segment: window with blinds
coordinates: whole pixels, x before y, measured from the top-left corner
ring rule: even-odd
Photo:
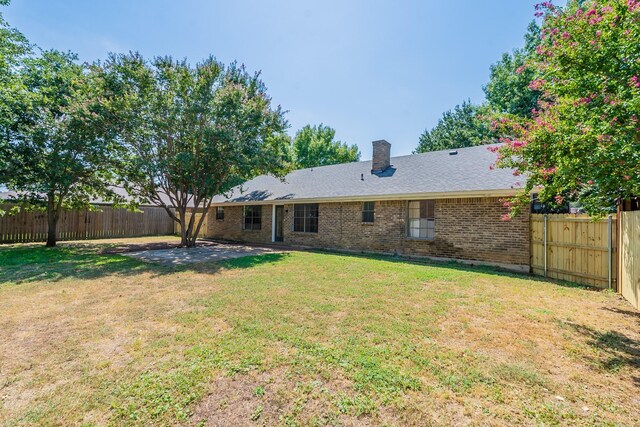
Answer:
[[[419,201],[410,201],[408,205],[408,237],[420,239],[433,240],[435,237],[435,200],[421,200]]]

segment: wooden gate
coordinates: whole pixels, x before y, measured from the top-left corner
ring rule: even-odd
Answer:
[[[620,292],[636,309],[640,309],[640,211],[631,211],[629,212],[620,212],[621,223],[620,226],[620,256],[619,260],[620,276]]]
[[[612,217],[596,221],[585,215],[563,214],[532,214],[530,219],[531,231],[531,267],[533,273],[543,276],[601,288],[616,288],[616,218]]]

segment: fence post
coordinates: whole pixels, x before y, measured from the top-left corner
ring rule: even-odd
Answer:
[[[544,277],[547,277],[547,268],[548,246],[548,214],[545,214],[544,217]]]
[[[612,289],[612,216],[610,213],[608,216],[608,289]]]

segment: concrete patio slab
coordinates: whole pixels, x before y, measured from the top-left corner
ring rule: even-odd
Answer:
[[[218,261],[250,256],[286,252],[280,249],[237,244],[216,243],[218,244],[191,248],[175,248],[169,249],[147,250],[124,253],[123,255],[133,257],[146,262],[151,262],[171,266],[176,266],[195,263]]]

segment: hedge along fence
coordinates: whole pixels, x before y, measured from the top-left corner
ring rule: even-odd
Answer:
[[[173,221],[162,207],[139,207],[140,212],[134,212],[121,208],[115,208],[109,205],[96,205],[96,211],[82,210],[66,210],[62,212],[57,228],[58,240],[77,240],[118,237],[131,237],[153,235],[169,235],[174,233]],[[22,211],[14,215],[6,214],[0,218],[0,243],[42,242],[47,240],[47,212],[35,211]],[[11,206],[3,205],[3,209],[7,209]]]
[[[559,214],[532,214],[530,219],[531,237],[531,266],[533,274],[603,288],[616,288],[617,265],[616,240],[616,220],[615,216],[596,221],[585,215]]]

